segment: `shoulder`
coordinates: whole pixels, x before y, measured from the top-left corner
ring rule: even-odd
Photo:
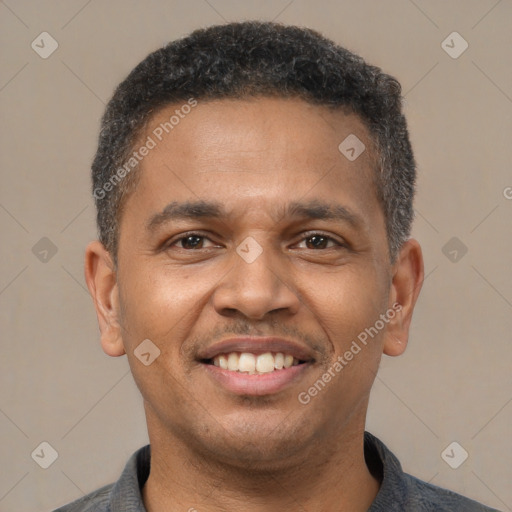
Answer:
[[[367,432],[365,432],[365,458],[368,466],[375,477],[381,481],[381,487],[369,511],[370,512],[497,512],[496,509],[492,509],[454,492],[425,482],[404,472],[396,456],[377,438]]]
[[[119,479],[115,483],[104,486],[91,493],[86,495],[79,499],[55,510],[52,512],[112,512],[113,509],[118,510],[136,510],[141,512],[145,511],[140,490],[143,486],[149,475],[150,469],[150,445],[146,445],[132,454],[125,467]]]
[[[110,495],[114,484],[109,484],[75,501],[53,511],[54,512],[110,512]]]
[[[410,475],[404,473],[404,479],[408,488],[407,496],[408,506],[407,510],[417,510],[437,512],[497,512],[496,509],[490,508],[468,498],[446,489],[430,484]]]

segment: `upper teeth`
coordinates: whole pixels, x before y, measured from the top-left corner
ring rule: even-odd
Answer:
[[[288,354],[278,353],[273,354],[269,352],[257,355],[251,353],[245,352],[240,353],[236,352],[218,355],[213,358],[213,364],[227,370],[247,373],[251,374],[266,373],[290,367],[299,363],[299,360]]]

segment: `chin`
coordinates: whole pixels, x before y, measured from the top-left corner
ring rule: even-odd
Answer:
[[[268,422],[263,418],[258,422],[246,422],[236,423],[232,422],[224,428],[218,424],[216,429],[210,430],[208,436],[197,440],[208,453],[205,456],[236,468],[250,471],[268,471],[281,470],[288,466],[293,467],[304,458],[304,454],[310,450],[306,448],[314,443],[314,436],[312,432],[305,432],[305,427],[294,426],[281,421]]]

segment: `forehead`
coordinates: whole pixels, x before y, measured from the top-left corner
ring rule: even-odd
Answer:
[[[311,104],[299,99],[267,98],[252,98],[240,100],[197,101],[197,105],[184,108],[191,102],[169,105],[155,114],[142,137],[142,144],[151,141],[153,147],[141,161],[138,172],[142,173],[132,198],[154,215],[172,201],[208,200],[215,199],[234,215],[238,211],[241,215],[255,209],[283,207],[301,200],[316,201],[321,198],[332,204],[337,201],[354,212],[370,217],[379,211],[373,181],[373,146],[364,123],[356,115]],[[346,153],[347,141],[360,155],[353,160],[353,152]]]
[[[366,126],[357,115],[340,109],[334,110],[296,98],[253,97],[248,99],[195,100],[196,106],[190,108],[190,101],[164,107],[156,112],[148,125],[145,135],[152,137],[160,150],[173,150],[177,156],[193,156],[201,166],[203,156],[209,162],[208,154],[228,161],[234,158],[243,159],[243,152],[249,152],[252,159],[259,152],[264,152],[267,160],[278,156],[302,161],[307,156],[306,164],[316,157],[324,160],[326,156],[340,156],[339,144],[346,139],[357,141],[354,136],[372,146]],[[350,166],[362,172],[368,167],[370,152],[365,152],[362,159]]]

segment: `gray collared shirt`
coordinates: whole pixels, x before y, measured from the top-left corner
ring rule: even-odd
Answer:
[[[365,458],[371,471],[381,482],[380,489],[368,512],[499,512],[495,510],[453,492],[424,482],[403,472],[399,461],[383,443],[366,431],[365,436]],[[119,480],[54,511],[55,512],[146,512],[141,495],[141,490],[149,476],[150,468],[150,444],[134,453],[127,463]]]

